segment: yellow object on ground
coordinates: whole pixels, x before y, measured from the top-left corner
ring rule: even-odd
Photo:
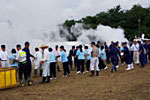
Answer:
[[[16,86],[17,84],[16,73],[16,69],[14,68],[0,68],[0,89],[4,89]]]

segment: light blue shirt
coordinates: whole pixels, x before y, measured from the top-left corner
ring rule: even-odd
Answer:
[[[87,49],[86,51],[85,49],[85,54],[89,55],[87,56],[87,60],[90,60],[91,59],[91,55],[89,51],[89,49]]]
[[[122,47],[119,49],[122,51],[125,49]]]
[[[60,54],[62,62],[67,62],[68,60],[66,52],[62,51],[61,50]]]
[[[76,54],[78,56],[78,60],[84,60],[85,58],[84,52],[82,50],[82,53],[79,49]]]
[[[101,56],[102,60],[105,60],[106,58],[106,54],[104,49],[102,50],[101,51]]]
[[[54,53],[55,52],[50,52],[50,63],[55,62],[56,62],[56,57]]]
[[[9,60],[16,60],[16,54],[12,54],[9,58],[11,59]],[[9,65],[12,67],[18,67],[18,62],[14,62],[14,64]]]

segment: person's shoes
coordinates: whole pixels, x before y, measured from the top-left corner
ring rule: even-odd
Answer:
[[[119,66],[119,65],[117,65],[116,67],[118,70]]]
[[[80,74],[82,72],[78,71],[77,72],[76,74]]]
[[[90,77],[93,77],[94,75],[94,71],[91,71],[91,73]]]
[[[128,71],[132,69],[130,68],[125,69]]]
[[[31,81],[30,81],[28,82],[28,86],[30,86],[34,83]]]
[[[47,83],[50,83],[50,77],[48,75],[47,80],[46,84]]]
[[[66,75],[62,76],[65,78],[68,76]]]
[[[96,76],[99,76],[99,71],[96,71]]]
[[[133,64],[131,64],[131,68],[133,71],[134,67]]]
[[[50,80],[53,80],[53,78],[50,78]]]
[[[43,77],[41,82],[38,83],[43,84],[44,84],[46,80],[46,77]]]
[[[23,82],[22,84],[19,85],[22,87],[24,87],[25,86]]]
[[[103,69],[106,70],[108,67],[107,66]]]
[[[22,79],[20,82],[20,86],[23,87],[26,85],[24,83]]]

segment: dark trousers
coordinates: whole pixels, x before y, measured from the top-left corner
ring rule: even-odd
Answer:
[[[32,66],[31,61],[27,61],[27,74],[30,79],[31,79]]]
[[[69,66],[72,71],[72,62],[69,62]]]
[[[81,71],[83,74],[84,70],[84,60],[78,60],[78,64],[77,71]]]
[[[126,59],[125,56],[121,56],[121,63],[124,64]]]
[[[113,57],[112,56],[111,61],[113,65],[113,66],[117,66],[118,64],[119,59],[118,58],[116,55],[115,57]]]
[[[140,63],[142,68],[143,67],[144,67],[146,63],[146,59],[145,61],[146,57],[145,59],[145,54],[140,54],[139,57]]]
[[[38,69],[34,69],[34,77],[37,77],[38,71]]]
[[[103,60],[99,57],[99,68],[100,70],[105,68],[106,66]]]
[[[86,68],[88,72],[90,68],[90,60],[87,60],[86,64]]]
[[[74,58],[74,65],[75,69],[77,69],[78,63],[78,59],[76,58]]]
[[[149,51],[148,55],[149,63],[150,61],[150,53]]]
[[[68,67],[68,62],[63,62],[63,65],[64,75],[70,74],[69,65]]]
[[[24,73],[24,75],[25,80],[28,80],[28,73],[27,64],[24,64],[20,63],[19,66],[19,79],[20,81],[23,80],[22,76]]]
[[[50,78],[54,77],[55,79],[56,77],[56,62],[52,62],[51,64],[50,62]]]
[[[111,71],[112,72],[117,71],[116,65],[115,67],[113,64]]]
[[[110,62],[110,58],[109,53],[106,53],[106,61],[108,65]]]

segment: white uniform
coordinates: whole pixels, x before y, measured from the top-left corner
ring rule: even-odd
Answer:
[[[8,55],[6,51],[2,51],[1,49],[0,54],[1,66],[3,68],[7,68],[8,66]]]
[[[34,56],[36,59],[34,63],[34,69],[38,69],[40,66],[40,62],[42,59],[42,53],[39,51],[37,51]]]
[[[139,44],[134,45],[136,44],[132,44],[131,49],[133,52],[133,60],[135,64],[139,64]]]
[[[42,61],[44,61],[44,63],[42,65],[43,72],[42,75],[44,77],[50,76],[50,69],[49,64],[50,66],[49,61],[49,54],[48,49],[43,50],[45,51],[41,51],[43,52],[42,55]]]

